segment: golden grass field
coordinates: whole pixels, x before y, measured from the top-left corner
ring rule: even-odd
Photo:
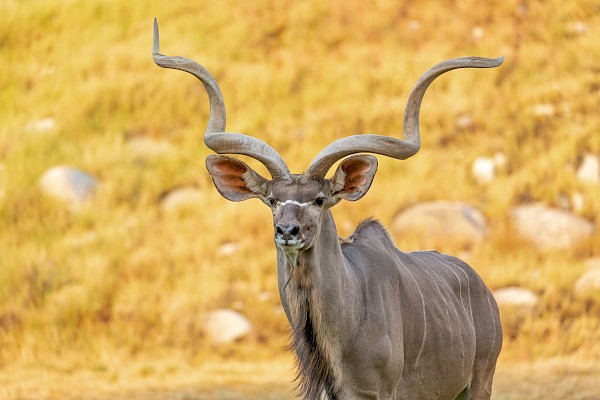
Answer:
[[[200,82],[184,73],[159,69],[151,60],[152,18],[159,17],[162,53],[193,58],[211,70],[221,86],[228,112],[228,130],[258,136],[279,151],[293,172],[301,172],[318,152],[335,138],[358,133],[400,134],[405,100],[420,74],[440,60],[469,55],[506,58],[499,69],[454,71],[434,82],[425,97],[421,115],[422,150],[407,162],[380,157],[379,172],[369,193],[359,202],[337,206],[333,214],[343,237],[364,218],[375,214],[388,227],[398,211],[424,200],[462,200],[483,210],[491,232],[486,241],[466,250],[449,241],[427,243],[396,235],[397,245],[405,251],[428,247],[463,256],[493,289],[514,285],[531,289],[540,297],[539,313],[516,326],[507,326],[493,399],[600,399],[600,297],[578,300],[571,291],[588,258],[600,256],[600,234],[568,251],[540,251],[517,236],[509,218],[511,207],[534,201],[557,207],[577,192],[585,204],[577,213],[600,227],[600,186],[577,181],[575,171],[586,153],[600,154],[600,5],[594,0],[507,1],[503,2],[449,1],[204,1],[0,0],[0,399],[286,399],[294,397],[292,360],[286,349],[289,330],[278,297],[270,211],[256,200],[237,205],[219,197],[203,164],[210,151],[201,142],[208,115],[208,101]],[[38,183],[43,172],[54,165],[72,165],[100,179],[100,187],[87,205],[75,212],[43,194]],[[202,336],[201,321],[207,311],[223,307],[239,310],[249,318],[255,329],[239,343],[216,348]],[[501,151],[508,161],[493,182],[482,187],[471,176],[470,167],[476,156],[492,156]],[[166,192],[182,185],[201,189],[202,201],[177,213],[165,213],[159,205]],[[140,138],[157,142],[167,149],[149,155],[136,152],[131,144]],[[31,120],[54,119],[56,126],[45,133],[31,130]],[[239,251],[229,255],[219,254],[222,244],[234,243]],[[465,115],[474,122],[465,128],[456,124]]]

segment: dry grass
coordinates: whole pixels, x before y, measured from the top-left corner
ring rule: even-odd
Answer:
[[[446,199],[466,201],[482,209],[490,225],[490,239],[467,252],[440,243],[439,250],[462,253],[492,288],[516,284],[528,287],[541,296],[540,314],[509,332],[504,348],[503,364],[561,356],[600,360],[600,299],[578,300],[570,292],[576,279],[585,269],[584,258],[600,254],[600,235],[574,251],[541,254],[516,237],[507,219],[511,206],[535,200],[553,205],[579,191],[586,204],[579,214],[600,226],[600,186],[577,182],[574,171],[586,153],[600,154],[600,66],[600,9],[595,1],[506,2],[492,5],[467,0],[442,2],[346,1],[343,5],[318,1],[205,2],[196,6],[183,1],[134,3],[123,1],[4,0],[0,5],[0,271],[0,371],[60,371],[65,374],[86,374],[154,352],[177,353],[194,368],[202,368],[204,356],[264,360],[280,357],[288,330],[277,295],[275,261],[269,212],[259,203],[230,204],[216,193],[202,164],[209,151],[200,142],[209,109],[201,84],[185,74],[158,69],[150,60],[152,17],[160,18],[163,52],[196,58],[218,78],[228,107],[229,130],[257,135],[279,150],[293,171],[302,171],[321,148],[337,137],[368,132],[395,134],[401,131],[401,114],[408,93],[421,72],[440,60],[465,55],[506,56],[505,64],[497,70],[455,71],[435,83],[427,94],[422,111],[423,148],[417,157],[405,162],[383,159],[370,194],[355,204],[340,204],[334,213],[343,236],[362,219],[375,213],[387,226],[400,209],[423,200]],[[58,164],[74,165],[100,178],[101,187],[89,206],[75,213],[43,196],[36,182],[45,169]],[[200,322],[206,310],[227,306],[245,312],[256,328],[246,342],[248,348],[210,349],[203,340]],[[202,204],[177,214],[164,214],[158,205],[164,192],[181,185],[194,185],[205,193]],[[471,162],[479,155],[491,156],[501,150],[508,162],[494,182],[482,187],[470,177]],[[130,148],[136,137],[169,142],[170,152],[142,157]],[[41,133],[25,128],[30,121],[49,116],[58,124],[52,132]],[[230,256],[219,255],[218,247],[233,241],[241,250]],[[398,245],[407,251],[425,245],[397,236]],[[457,118],[468,114],[474,123],[468,128],[456,126]],[[542,105],[553,112],[538,116],[535,106]],[[42,393],[45,382],[34,385]]]
[[[10,373],[0,372],[0,398],[44,400],[48,399],[111,400],[230,400],[262,399],[279,400],[296,398],[290,357],[277,356],[264,360],[216,360],[212,358],[189,362],[171,356],[168,358],[155,355],[146,361],[128,359],[125,365],[98,366],[90,370],[62,371],[55,365],[29,365],[17,368]],[[493,400],[560,400],[564,399],[579,400],[598,399],[600,371],[597,362],[587,362],[566,358],[555,358],[541,361],[501,363],[496,373]]]

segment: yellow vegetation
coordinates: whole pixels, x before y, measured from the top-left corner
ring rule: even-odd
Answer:
[[[464,257],[493,289],[511,285],[526,286],[540,297],[539,314],[508,330],[503,352],[504,363],[560,356],[600,359],[600,299],[578,300],[570,293],[589,256],[600,256],[600,235],[571,251],[541,252],[517,237],[509,219],[510,207],[535,200],[556,207],[579,192],[585,206],[576,212],[600,227],[600,186],[577,181],[575,171],[586,153],[600,154],[600,8],[595,0],[478,2],[470,0],[426,1],[190,1],[4,0],[0,4],[0,308],[0,371],[18,366],[76,371],[119,371],[111,360],[129,360],[159,354],[181,354],[181,358],[200,365],[202,357],[281,358],[289,330],[278,299],[270,212],[258,200],[234,205],[218,196],[203,165],[209,152],[200,139],[208,118],[208,102],[202,84],[187,74],[157,68],[151,58],[152,17],[159,17],[163,53],[194,58],[216,76],[226,101],[229,131],[255,135],[279,150],[293,172],[301,172],[324,145],[337,138],[356,133],[401,134],[403,105],[418,76],[436,62],[460,56],[506,57],[499,69],[453,71],[434,83],[425,97],[421,115],[422,152],[405,162],[380,158],[379,172],[369,193],[360,202],[338,205],[333,212],[343,237],[363,218],[373,215],[389,226],[398,211],[419,201],[444,199],[465,201],[481,209],[489,222],[489,239],[469,250],[438,242],[438,249]],[[98,192],[85,208],[75,212],[42,194],[37,181],[47,168],[63,164],[77,167],[100,179]],[[256,327],[243,343],[223,349],[210,347],[202,338],[200,322],[207,311],[221,306],[241,310]],[[160,199],[172,188],[192,185],[203,191],[203,201],[176,214],[161,211]],[[469,172],[476,156],[491,156],[502,151],[508,161],[493,182],[482,187]],[[144,156],[132,150],[132,142],[141,138],[168,143],[168,150]],[[27,128],[29,122],[52,117],[57,126],[44,133]],[[394,237],[400,248],[407,251],[427,245],[405,237]],[[218,251],[226,243],[238,244],[238,251],[226,256]],[[457,124],[466,115],[473,123]]]

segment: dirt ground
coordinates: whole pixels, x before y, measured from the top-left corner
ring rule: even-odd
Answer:
[[[101,371],[71,372],[50,369],[0,370],[0,399],[12,400],[39,399],[128,400],[226,400],[268,399],[272,400],[295,399],[293,371],[288,360],[254,362],[227,362],[205,365],[192,371],[185,368],[174,369],[170,366],[162,370],[149,368],[138,370],[137,377],[126,372],[120,376],[112,376]],[[493,400],[559,400],[600,400],[600,363],[589,361],[584,362],[571,359],[554,359],[535,362],[516,362],[499,365],[495,380]]]

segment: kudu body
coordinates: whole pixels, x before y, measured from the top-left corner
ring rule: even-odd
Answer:
[[[219,154],[243,154],[261,161],[273,176],[271,180],[262,177],[243,162],[228,156],[212,155],[207,158],[207,166],[217,190],[226,198],[235,202],[257,197],[272,209],[277,255],[279,291],[284,310],[293,330],[292,346],[297,356],[301,392],[308,399],[453,399],[458,398],[489,399],[496,361],[501,348],[502,336],[497,306],[491,294],[474,270],[458,259],[435,252],[404,253],[396,248],[385,229],[377,221],[367,220],[346,240],[339,239],[330,208],[342,200],[359,200],[369,189],[377,168],[377,158],[363,154],[346,157],[356,153],[376,153],[400,159],[408,158],[419,150],[419,109],[425,90],[436,77],[452,69],[469,67],[486,68],[501,65],[502,59],[469,58],[453,59],[436,65],[421,77],[409,97],[404,119],[404,140],[378,135],[354,135],[334,142],[322,151],[303,174],[292,174],[276,151],[264,142],[249,136],[225,132],[225,107],[216,81],[202,66],[186,58],[164,56],[159,53],[157,24],[155,20],[153,57],[158,66],[183,70],[199,78],[208,92],[211,111],[205,135],[205,144]],[[345,157],[330,180],[324,176],[333,164]]]

